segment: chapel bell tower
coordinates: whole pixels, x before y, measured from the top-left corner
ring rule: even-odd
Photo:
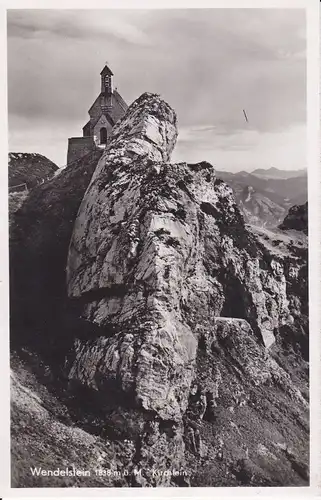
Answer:
[[[110,96],[113,92],[113,82],[112,77],[113,79],[113,74],[109,67],[106,64],[100,74],[101,76],[101,92],[106,96]]]

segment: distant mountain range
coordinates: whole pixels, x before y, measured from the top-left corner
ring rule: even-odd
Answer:
[[[299,177],[306,176],[308,172],[304,169],[288,171],[278,169],[274,167],[272,167],[268,169],[257,169],[251,172],[251,174],[256,176],[259,177],[273,179],[271,178],[278,179],[286,179]]]
[[[224,171],[216,171],[217,177],[223,180],[232,187],[238,204],[244,216],[246,222],[256,226],[267,227],[277,227],[283,220],[291,206],[304,204],[307,200],[307,170],[302,170],[292,171],[280,170],[273,167],[269,169],[257,169],[250,173],[245,171],[241,171],[237,173],[232,173]]]

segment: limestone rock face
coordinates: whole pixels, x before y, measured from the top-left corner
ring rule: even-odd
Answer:
[[[170,164],[170,158],[177,136],[176,113],[156,94],[143,94],[115,127],[108,147],[52,180],[46,189],[39,187],[21,211],[21,227],[17,234],[12,266],[20,279],[12,279],[13,294],[31,297],[23,309],[30,321],[31,351],[49,343],[49,348],[38,351],[45,359],[46,385],[55,391],[55,399],[45,398],[51,414],[57,419],[66,414],[69,422],[85,431],[75,449],[80,451],[89,434],[99,436],[100,466],[129,470],[127,477],[108,479],[106,485],[121,486],[289,486],[308,484],[307,345],[307,245],[305,233],[293,234],[246,227],[230,187],[216,177],[214,167],[207,162]],[[37,356],[31,363],[37,371],[42,369]],[[18,345],[26,332],[19,323]],[[18,250],[20,241],[24,241],[23,258]],[[54,439],[53,458],[60,454]],[[50,428],[46,418],[44,429]]]
[[[154,94],[145,94],[129,108],[125,117],[115,129],[111,143],[100,160],[79,210],[70,245],[67,267],[68,296],[81,301],[83,317],[107,332],[95,340],[79,341],[69,377],[104,393],[111,382],[115,383],[124,394],[132,394],[138,406],[155,413],[164,420],[180,421],[187,407],[199,336],[212,328],[215,317],[224,316],[244,318],[251,324],[258,341],[268,347],[274,343],[274,330],[282,325],[293,323],[286,291],[286,281],[282,262],[259,248],[253,235],[247,231],[230,189],[224,182],[216,180],[214,168],[206,162],[193,165],[168,163],[177,135],[175,112]]]

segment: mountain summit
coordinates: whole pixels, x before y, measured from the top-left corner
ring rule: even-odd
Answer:
[[[13,396],[13,487],[109,486],[291,486],[308,484],[307,319],[307,250],[304,232],[298,238],[283,232],[278,239],[268,231],[257,231],[246,226],[230,186],[218,178],[213,166],[205,161],[194,164],[169,162],[177,137],[177,121],[175,111],[156,94],[144,93],[130,107],[113,129],[109,144],[99,156],[89,155],[74,168],[70,167],[45,187],[39,186],[23,206],[12,233],[12,264]],[[89,477],[38,477],[29,475],[35,455],[44,469],[59,461],[64,468],[74,462],[93,471]],[[104,477],[94,472],[99,468],[113,471]],[[50,187],[56,203],[48,205]],[[28,421],[28,433],[21,432]]]

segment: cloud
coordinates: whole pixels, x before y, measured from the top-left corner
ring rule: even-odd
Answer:
[[[272,132],[261,132],[253,130],[239,130],[230,134],[206,127],[201,126],[193,128],[186,127],[181,130],[178,139],[172,158],[174,162],[186,161],[192,163],[206,160],[213,164],[218,170],[238,171],[243,169],[250,170],[260,167],[265,168],[275,167],[288,170],[306,168],[306,125],[294,125],[285,130]]]
[[[16,133],[23,138],[23,130],[18,129],[23,120],[28,121],[28,128],[38,133],[37,124],[41,122],[46,129],[72,130],[71,136],[80,134],[82,125],[87,121],[87,111],[100,91],[100,72],[107,59],[115,75],[115,85],[129,104],[145,91],[157,92],[177,111],[180,134],[178,148],[182,151],[192,147],[198,150],[209,151],[210,139],[221,140],[220,150],[225,158],[239,150],[250,155],[249,137],[266,137],[270,134],[280,136],[297,127],[303,127],[306,120],[306,73],[305,18],[304,9],[200,9],[104,10],[8,10],[8,91],[10,122]],[[243,132],[246,139],[241,146],[231,142],[240,138]],[[244,120],[243,108],[248,115],[249,123]]]
[[[13,38],[30,39],[41,39],[60,38],[72,41],[76,39],[82,40],[95,39],[114,37],[120,41],[130,44],[149,44],[149,39],[143,31],[130,21],[131,16],[135,16],[135,12],[131,11],[125,11],[125,15],[116,10],[86,10],[85,12],[80,10],[40,10],[8,10],[8,36]]]
[[[54,121],[50,122],[40,120],[34,121],[31,128],[29,120],[21,117],[11,116],[9,122],[9,150],[13,152],[18,152],[39,153],[49,158],[59,166],[63,166],[66,164],[67,154],[68,137],[75,135],[77,128],[74,129],[72,122],[62,124]]]

